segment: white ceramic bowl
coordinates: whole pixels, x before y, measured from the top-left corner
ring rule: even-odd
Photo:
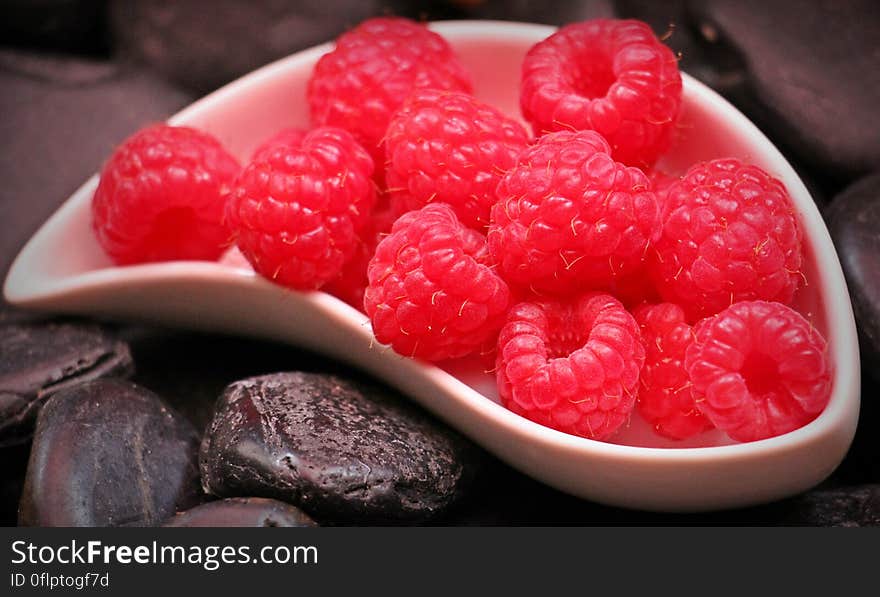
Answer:
[[[732,155],[759,165],[783,180],[793,198],[806,234],[807,285],[798,296],[798,307],[828,339],[835,370],[833,393],[825,411],[813,422],[787,435],[750,443],[733,444],[716,430],[679,444],[659,437],[638,417],[610,444],[564,434],[523,419],[498,405],[494,379],[471,361],[451,363],[442,369],[403,358],[375,343],[366,316],[322,292],[296,293],[273,285],[245,269],[218,263],[184,262],[112,267],[90,230],[90,200],[98,179],[91,178],[59,209],[22,250],[6,279],[5,294],[10,303],[35,309],[136,320],[270,338],[308,347],[354,364],[389,382],[515,468],[563,491],[608,504],[652,510],[693,511],[749,505],[799,493],[824,480],[842,460],[852,440],[859,413],[859,359],[854,320],[843,275],[827,230],[805,187],[780,153],[752,123],[713,91],[684,74],[684,105],[676,145],[660,165],[675,174],[698,160]],[[256,145],[283,126],[308,124],[305,85],[316,59],[332,47],[328,44],[307,50],[267,66],[202,99],[170,119],[170,123],[194,126],[215,134],[234,153],[244,160]],[[521,60],[529,47],[554,31],[548,26],[482,21],[435,23],[431,27],[448,39],[474,77],[476,96],[519,118],[518,87]]]

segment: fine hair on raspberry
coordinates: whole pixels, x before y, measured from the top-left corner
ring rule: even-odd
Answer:
[[[415,91],[393,118],[385,138],[387,162],[386,177],[390,199],[400,213],[420,208],[430,202],[444,202],[452,207],[462,224],[477,229],[488,227],[490,209],[496,200],[495,191],[501,176],[516,163],[517,157],[529,144],[529,135],[520,123],[502,114],[499,110],[465,93],[429,89]]]
[[[545,135],[520,155],[516,165],[503,176],[497,191],[498,201],[493,207],[488,235],[490,251],[500,273],[511,285],[540,294],[563,296],[587,290],[609,290],[615,288],[621,280],[638,271],[645,262],[650,244],[659,232],[660,215],[658,201],[645,174],[641,170],[613,161],[606,141],[594,131],[561,131]]]
[[[681,107],[682,83],[676,57],[656,36],[645,22],[634,20],[595,19],[565,26],[530,49],[522,65],[521,106],[523,114],[532,124],[536,134],[559,130],[593,130],[603,135],[610,144],[614,158],[627,164],[643,167],[652,165],[670,146]]]
[[[229,230],[224,221],[225,202],[241,166],[212,135],[191,128],[157,124],[143,128],[129,137],[116,148],[101,170],[99,183],[92,200],[92,225],[100,244],[114,262],[121,265],[148,262],[191,259],[200,260],[216,260],[231,243]]]
[[[358,233],[367,223],[376,200],[372,159],[346,130],[323,126],[308,133],[299,145],[281,143],[267,149],[241,173],[228,203],[227,216],[241,252],[257,272],[276,283],[300,290],[316,289],[338,276],[346,262],[354,256],[359,241]]]
[[[369,285],[365,291],[364,304],[378,342],[390,345],[397,353],[430,361],[436,361],[462,357],[491,349],[508,309],[510,294],[507,286],[487,264],[486,240],[483,235],[462,225],[448,204],[432,203],[417,211],[407,212],[395,222],[389,235],[380,242],[368,267]]]
[[[741,301],[696,325],[694,342],[686,350],[685,365],[692,383],[692,390],[696,405],[715,425],[737,441],[748,442],[780,435],[792,431],[809,423],[823,411],[830,398],[833,374],[826,341],[815,327],[796,311],[778,302],[758,301]]]
[[[501,402],[514,412],[543,425],[568,433],[598,440],[609,439],[628,421],[636,400],[640,373],[645,356],[638,325],[622,304],[609,294],[587,293],[568,300],[526,301],[512,307],[498,338],[497,381]]]
[[[690,379],[684,364],[686,351],[693,341],[692,327],[687,323],[684,311],[677,305],[669,303],[644,304],[635,309],[633,314],[641,329],[641,335],[646,351],[645,364],[641,373],[637,408],[642,417],[650,423],[658,434],[674,440],[684,440],[712,428],[712,424],[699,409],[694,400]]]
[[[337,39],[334,49],[319,59],[308,82],[307,95],[312,124],[341,127],[351,132],[373,157],[377,167],[376,176],[384,175],[384,149],[381,145],[391,117],[413,90],[423,88],[471,92],[470,78],[447,41],[423,24],[400,17],[380,17],[366,20]]]
[[[696,163],[678,180],[672,183],[665,196],[662,231],[651,252],[650,268],[656,287],[664,300],[682,306],[692,322],[714,314],[735,302],[743,300],[767,300],[790,304],[796,290],[803,281],[802,229],[792,201],[783,183],[760,168],[732,158]]]

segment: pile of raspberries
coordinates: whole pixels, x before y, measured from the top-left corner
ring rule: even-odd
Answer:
[[[760,168],[732,158],[697,163],[679,177],[653,168],[672,143],[681,106],[682,83],[676,57],[642,21],[600,19],[567,25],[532,47],[522,63],[521,110],[532,129],[473,97],[470,77],[447,42],[423,25],[399,17],[367,20],[337,39],[335,49],[318,60],[306,89],[313,129],[285,129],[259,147],[244,168],[211,135],[190,128],[154,125],[122,142],[104,166],[93,202],[93,225],[101,245],[117,264],[186,259],[217,259],[233,244],[258,274],[293,290],[324,290],[366,312],[377,340],[403,355],[432,362],[463,358],[493,358],[501,402],[515,413],[549,427],[595,440],[611,439],[636,410],[663,436],[680,440],[717,428],[736,441],[753,441],[789,432],[814,420],[829,401],[833,373],[824,338],[790,305],[803,278],[802,228],[784,184]]]

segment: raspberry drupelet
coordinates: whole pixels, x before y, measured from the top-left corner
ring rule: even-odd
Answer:
[[[593,130],[603,135],[611,145],[613,157],[618,161],[641,167],[650,166],[670,145],[681,106],[682,83],[676,57],[654,34],[646,23],[634,20],[595,19],[565,26],[530,49],[524,60],[522,69],[521,106],[523,114],[532,124],[536,134],[560,130]]]
[[[334,49],[320,58],[308,83],[307,99],[313,124],[339,127],[348,130],[370,153],[376,164],[378,178],[384,174],[384,148],[380,147],[391,118],[414,89],[425,88],[471,92],[470,79],[449,44],[439,35],[429,30],[426,26],[407,19],[383,17],[366,20],[338,38]]]
[[[498,388],[502,403],[513,411],[533,421],[567,433],[600,440],[608,439],[628,421],[636,400],[640,373],[645,356],[638,325],[628,311],[612,296],[600,293],[588,293],[570,300],[523,302],[512,307],[498,338],[497,367]]]
[[[140,130],[119,145],[102,168],[100,180],[92,201],[92,224],[99,242],[114,262],[121,265],[172,260],[216,260],[230,244],[230,232],[223,220],[226,199],[241,166],[212,135],[190,128],[158,124]]]
[[[816,418],[829,402],[832,385],[832,368],[825,339],[804,317],[789,307],[777,302],[757,301],[745,301],[736,303],[714,316],[701,321],[695,328],[695,340],[686,350],[685,365],[689,375],[696,404],[715,426],[724,431],[734,440],[745,442],[773,437],[799,428]]]
[[[658,235],[660,218],[658,202],[647,178],[640,170],[614,161],[610,156],[607,142],[594,131],[561,131],[543,136],[520,156],[516,165],[504,175],[497,190],[498,200],[491,210],[491,224],[488,234],[489,248],[502,276],[511,284],[538,294],[561,296],[589,290],[613,290],[620,282],[641,268],[647,256],[649,244]]]
[[[491,347],[503,322],[510,298],[508,287],[486,264],[486,240],[482,234],[462,226],[449,205],[437,203],[403,215],[394,224],[390,234],[380,242],[368,267],[369,285],[365,291],[364,306],[378,341],[390,345],[400,354],[432,361],[463,357]]]
[[[258,273],[282,285],[301,290],[316,289],[338,276],[344,265],[356,252],[359,232],[367,223],[376,198],[372,159],[347,131],[330,127],[313,130],[304,136],[300,145],[280,144],[270,149],[244,169],[228,202],[227,216],[240,250]]]
[[[651,253],[650,270],[656,286],[664,300],[682,306],[691,322],[712,315],[739,300],[769,300],[789,304],[802,278],[802,231],[791,200],[783,184],[758,167],[729,158],[700,163],[691,167],[683,177],[670,186],[664,203],[662,232]]]
[[[644,304],[635,309],[633,314],[641,329],[642,338],[646,351],[645,364],[642,370],[637,405],[639,413],[652,425],[658,434],[676,440],[683,440],[712,428],[712,424],[697,408],[691,390],[691,383],[684,364],[685,353],[693,340],[692,328],[685,320],[685,314],[679,306],[669,303],[652,305]]]
[[[391,203],[399,213],[418,209],[431,202],[449,203],[464,226],[483,230],[488,226],[490,209],[496,200],[495,190],[502,175],[516,163],[516,159],[529,143],[529,135],[520,123],[504,115],[493,107],[463,93],[433,90],[415,91],[391,120],[385,139],[387,162],[386,177]]]

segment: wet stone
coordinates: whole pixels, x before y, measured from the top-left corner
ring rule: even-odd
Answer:
[[[191,424],[174,412],[155,394],[130,382],[109,379],[90,382],[56,394],[45,405],[38,418],[19,511],[19,524],[29,526],[152,526],[160,524],[176,512],[196,505],[199,500],[198,465],[198,437]]]
[[[55,393],[90,380],[106,377],[124,377],[133,373],[133,364],[128,346],[97,326],[66,323],[12,323],[0,326],[0,446],[22,443],[30,437],[38,412],[47,399]]]
[[[314,521],[298,508],[277,500],[265,498],[226,498],[226,499],[205,503],[189,510],[178,513],[163,525],[169,527],[312,527],[317,526]]]
[[[880,20],[874,0],[827,0],[811,3],[809,10],[800,10],[793,19],[789,3],[754,0],[713,0],[709,2],[691,3],[698,28],[707,42],[729,44],[739,52],[748,68],[748,81],[752,96],[739,104],[771,137],[804,160],[844,180],[880,166],[880,128],[867,124],[874,122],[876,109],[880,102],[880,52],[876,51],[880,30]]]
[[[868,371],[879,378],[880,364],[880,227],[880,173],[876,173],[853,184],[836,197],[825,214],[826,220],[846,278],[858,329],[861,347],[861,357]]]
[[[218,496],[256,496],[273,497],[297,505],[323,524],[417,522],[439,515],[461,495],[469,478],[471,445],[385,388],[328,375],[292,372],[245,379],[228,386],[217,406],[215,417],[202,442],[200,461],[203,489]]]
[[[790,516],[783,523],[810,526],[860,527],[865,526],[880,526],[880,484],[867,485],[811,491],[792,500]]]

